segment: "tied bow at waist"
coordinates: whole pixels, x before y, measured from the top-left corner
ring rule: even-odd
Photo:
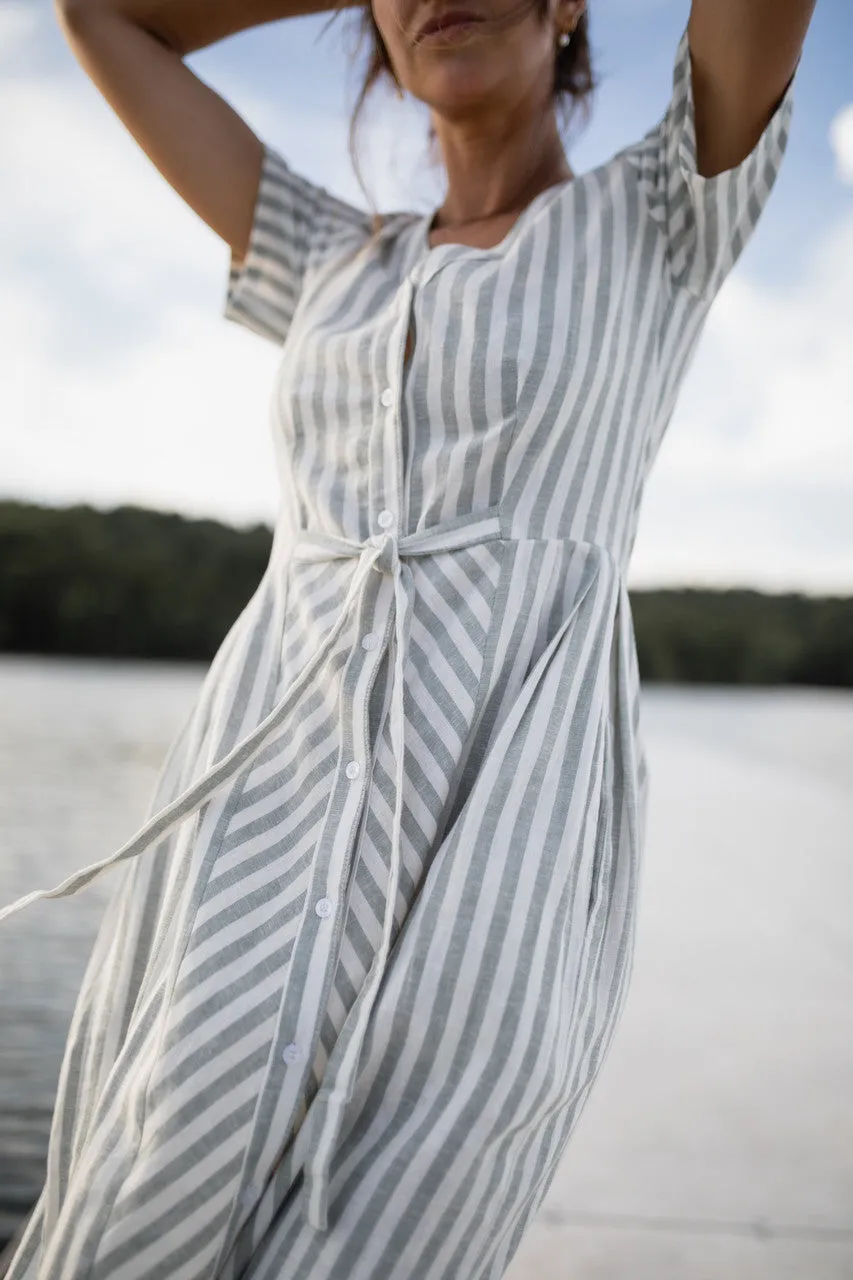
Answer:
[[[37,899],[71,895],[83,888],[110,867],[133,858],[158,843],[252,762],[290,715],[297,697],[321,667],[349,618],[352,607],[368,574],[373,570],[392,574],[394,587],[394,660],[390,714],[391,743],[395,762],[395,801],[391,842],[391,863],[381,945],[354,1006],[355,1026],[334,1079],[325,1078],[321,1090],[325,1104],[324,1119],[303,1161],[308,1221],[317,1229],[327,1230],[329,1168],[336,1149],[346,1106],[353,1090],[360,1051],[388,957],[400,871],[404,765],[404,666],[413,601],[412,573],[405,561],[410,556],[439,554],[502,538],[498,509],[493,507],[478,516],[454,520],[405,536],[386,531],[361,542],[337,535],[303,530],[297,534],[291,558],[316,562],[345,557],[359,560],[337,620],[265,719],[179,796],[151,817],[127,843],[108,857],[79,870],[52,889],[31,892],[0,911],[0,923]],[[311,1129],[309,1116],[299,1136]]]

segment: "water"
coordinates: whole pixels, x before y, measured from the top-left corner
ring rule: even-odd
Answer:
[[[0,901],[4,906],[32,889],[52,887],[75,869],[114,851],[140,826],[169,743],[189,711],[206,667],[1,657],[0,672]],[[10,1224],[31,1204],[41,1185],[50,1119],[64,1041],[88,954],[112,884],[109,873],[75,897],[36,902],[0,927],[0,1239],[10,1233]]]
[[[797,1093],[816,1084],[829,1111],[809,1128],[797,1101],[807,1147],[826,1176],[822,1204],[853,1196],[846,1174],[833,1172],[832,1144],[853,1148],[853,1121],[849,1106],[850,1029],[831,1038],[853,959],[846,907],[853,889],[850,826],[853,811],[853,694],[844,690],[692,688],[651,685],[644,690],[643,727],[651,773],[650,827],[635,984],[609,1076],[620,1088],[600,1091],[610,1116],[622,1105],[618,1141],[601,1118],[571,1202],[595,1213],[624,1182],[626,1212],[636,1208],[649,1183],[627,1139],[638,1110],[624,1101],[641,1086],[646,1052],[650,1077],[659,1076],[660,1046],[671,1033],[673,1007],[679,1008],[678,1034],[685,1036],[697,1016],[677,984],[689,974],[693,993],[700,987],[702,1011],[729,1009],[729,1066],[739,1090],[751,1089],[756,1012],[735,1024],[728,984],[737,984],[762,1009],[784,980],[785,955],[798,947],[798,975],[814,953],[823,1004],[807,991],[794,990],[786,1017],[796,1017],[800,997],[810,1019]],[[164,665],[0,657],[0,905],[33,889],[51,886],[85,863],[108,855],[140,826],[169,744],[186,717],[206,669],[203,665]],[[50,1119],[64,1041],[89,950],[112,884],[109,874],[73,898],[38,902],[0,928],[0,1240],[35,1198],[41,1185]],[[655,1160],[670,1161],[675,1199],[686,1187],[680,1145],[702,1108],[701,1070],[692,1059],[684,1067],[698,1090],[688,1112],[678,1112],[670,1130],[658,1116]],[[766,1120],[778,1143],[767,1159],[784,1164],[803,1135],[786,1137],[775,1114]],[[745,1151],[730,1156],[752,1189],[766,1176],[765,1165],[750,1172]],[[779,1202],[790,1219],[807,1200],[795,1186]],[[814,813],[824,825],[809,847],[786,806],[815,832]],[[754,1111],[768,1094],[767,1082],[755,1081]],[[689,1216],[695,1205],[678,1202],[671,1211]],[[719,1203],[719,1214],[735,1214],[735,1206]],[[652,1104],[663,1113],[668,1101],[658,1097]],[[655,1261],[654,1275],[669,1274]],[[632,1239],[631,1258],[642,1252]],[[682,1258],[680,1276],[691,1274]]]

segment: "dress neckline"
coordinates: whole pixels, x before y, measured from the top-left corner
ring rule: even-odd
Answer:
[[[493,246],[487,247],[468,245],[461,242],[449,241],[432,246],[429,242],[429,236],[437,210],[433,210],[419,218],[417,222],[418,261],[425,261],[432,257],[450,252],[475,256],[501,256],[506,253],[534,213],[557,199],[560,193],[577,180],[577,175],[543,189],[525,206],[503,238]]]

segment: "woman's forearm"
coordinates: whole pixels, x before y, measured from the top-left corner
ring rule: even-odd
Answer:
[[[208,46],[231,35],[268,22],[347,6],[360,0],[291,0],[54,0],[56,9],[66,27],[80,31],[103,16],[119,16],[132,21],[183,55]]]

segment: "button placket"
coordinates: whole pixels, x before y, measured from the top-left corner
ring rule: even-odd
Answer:
[[[367,703],[377,664],[365,657],[357,669],[357,682],[352,699],[354,723],[353,739],[350,746],[359,753],[360,758],[350,758],[343,771],[356,796],[357,803],[354,808],[353,798],[346,799],[338,830],[330,854],[327,874],[329,884],[344,884],[348,866],[354,855],[354,846],[360,826],[358,817],[363,805],[367,767],[372,758],[367,719]],[[329,936],[330,955],[336,955],[338,938],[341,925],[340,917],[335,918],[335,903],[331,898],[324,896],[315,901],[314,914],[321,919],[334,919],[335,928]],[[305,1060],[307,1053],[300,1042],[294,1042],[284,1047],[282,1058],[287,1064],[296,1064]],[[381,583],[373,608],[378,612],[382,601],[392,599],[390,584]],[[362,639],[370,637],[371,643],[362,647],[369,650],[379,648],[380,638],[376,632],[368,631]],[[346,815],[352,811],[352,819]]]
[[[388,479],[396,491],[395,518],[399,534],[405,532],[409,516],[409,501],[408,497],[410,460],[408,467],[404,446],[404,418],[401,405],[407,369],[406,347],[412,323],[415,293],[415,282],[407,278],[401,287],[401,322],[395,338],[395,369],[393,381],[397,388],[397,406],[393,423],[393,470]]]
[[[349,655],[341,674],[343,699],[352,711],[343,731],[330,820],[322,828],[294,951],[313,951],[315,960],[300,984],[288,984],[276,1021],[275,1041],[268,1071],[260,1090],[258,1116],[263,1116],[249,1140],[244,1171],[251,1181],[236,1196],[227,1238],[232,1242],[249,1212],[262,1200],[269,1178],[294,1151],[282,1146],[298,1115],[300,1131],[310,1105],[305,1099],[306,1065],[317,1047],[320,1020],[332,993],[345,913],[345,901],[351,866],[356,859],[366,795],[369,789],[373,748],[367,711],[371,690],[384,653],[384,641],[390,628],[394,594],[390,576],[370,574],[365,579],[365,587],[348,636]],[[357,777],[346,777],[346,764],[358,765]],[[361,643],[366,637],[374,638],[365,645]]]
[[[355,857],[372,758],[367,709],[371,688],[383,654],[382,644],[393,599],[393,586],[387,577],[369,574],[351,639],[350,656],[341,674],[343,696],[353,715],[345,733],[330,811],[334,816],[320,834],[313,873],[295,950],[313,950],[317,960],[298,991],[292,983],[279,1014],[274,1064],[264,1084],[265,1121],[252,1140],[246,1171],[256,1186],[280,1163],[282,1135],[289,1132],[303,1099],[306,1061],[314,1048],[319,1025],[318,1016],[327,1005],[333,983],[343,924],[345,892],[351,865]],[[376,645],[363,646],[360,641],[367,635],[376,636]],[[357,764],[357,777],[347,777],[347,764]],[[310,942],[304,938],[305,929],[314,935]]]
[[[405,529],[405,514],[401,504],[404,484],[400,404],[404,374],[404,348],[409,329],[414,292],[411,281],[406,276],[401,283],[393,311],[393,318],[388,337],[388,346],[383,355],[382,374],[384,382],[378,395],[379,403],[385,411],[377,414],[377,448],[371,459],[374,470],[369,479],[371,506],[372,537],[377,546],[377,531],[403,533]]]

